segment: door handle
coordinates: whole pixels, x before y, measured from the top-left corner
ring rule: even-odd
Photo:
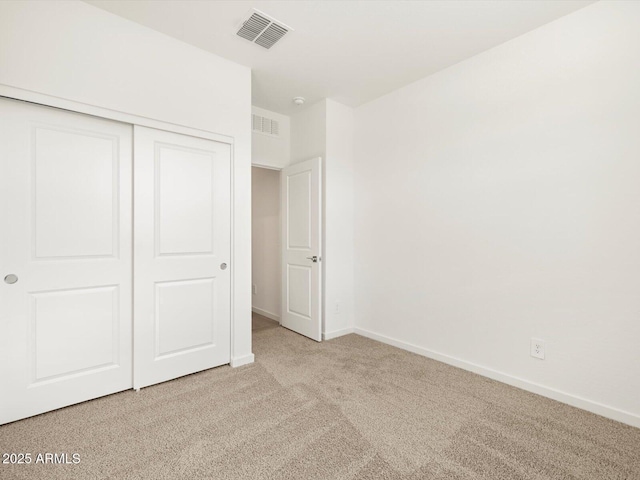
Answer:
[[[10,284],[14,284],[18,281],[18,277],[14,274],[8,274],[10,275],[6,275],[4,278],[5,283]]]
[[[310,257],[306,257],[307,259],[312,260],[313,263],[316,263],[321,260],[321,258],[317,256],[312,256]]]

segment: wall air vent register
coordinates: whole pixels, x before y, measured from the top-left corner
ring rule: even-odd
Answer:
[[[293,29],[258,10],[252,9],[241,23],[237,30],[236,34],[241,37],[266,49],[269,49],[285,36],[288,32],[293,31]]]
[[[277,120],[266,117],[260,116],[261,115],[252,114],[252,128],[253,132],[265,134],[270,136],[279,137],[279,124]]]

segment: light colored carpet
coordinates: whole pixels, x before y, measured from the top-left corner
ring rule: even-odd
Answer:
[[[284,329],[265,317],[254,316],[254,344],[257,363],[236,369],[221,367],[141,390],[120,393],[0,427],[0,452],[31,452],[80,453],[79,465],[0,465],[0,479],[7,479],[310,479],[393,479],[412,480],[435,479],[640,479],[640,429],[633,428],[356,335],[350,335],[318,344]]]

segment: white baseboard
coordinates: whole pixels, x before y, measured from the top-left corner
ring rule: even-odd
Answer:
[[[276,321],[280,323],[280,316],[276,314],[256,307],[252,307],[252,312],[253,312]]]
[[[349,334],[354,333],[354,329],[353,327],[350,327],[342,329],[323,333],[322,336],[323,340],[328,340]]]
[[[250,354],[242,357],[232,358],[230,362],[231,367],[235,368],[238,367],[249,364],[254,363],[255,359],[255,358],[254,354]]]
[[[590,412],[636,427],[640,428],[640,416],[630,412],[625,411],[542,385],[507,374],[451,356],[433,351],[357,327],[353,329],[356,334],[418,354],[462,369],[476,373],[501,382]]]

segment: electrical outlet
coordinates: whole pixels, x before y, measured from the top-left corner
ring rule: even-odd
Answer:
[[[534,338],[531,338],[530,354],[533,357],[545,360],[545,342],[542,340]]]
[[[340,302],[336,302],[335,305],[335,312],[336,314],[340,313]]]
[[[258,285],[254,284],[252,286],[252,292],[255,296],[257,293],[257,286]]]

